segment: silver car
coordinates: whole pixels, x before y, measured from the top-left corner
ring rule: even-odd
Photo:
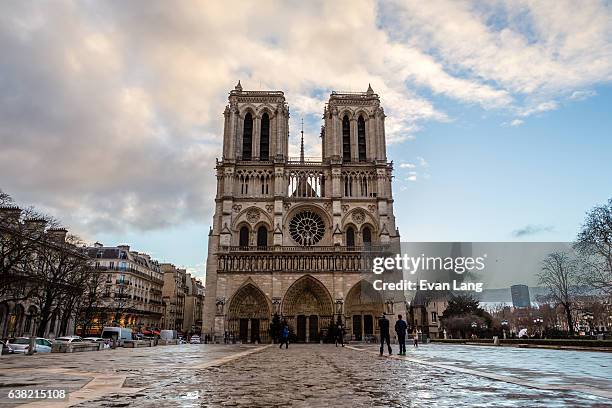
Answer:
[[[79,336],[63,336],[55,339],[55,342],[58,343],[79,343],[83,342],[83,339]]]
[[[19,337],[17,338],[9,339],[9,346],[13,349],[14,353],[19,353],[24,354],[28,352],[30,344],[30,338],[26,337]],[[52,348],[52,344],[50,340],[38,337],[35,337],[35,347],[34,352],[41,353],[50,353]]]

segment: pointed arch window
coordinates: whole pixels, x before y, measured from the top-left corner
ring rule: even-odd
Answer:
[[[353,228],[354,227],[348,227],[346,233],[346,243],[347,247],[354,247],[355,245],[355,232]]]
[[[257,246],[262,249],[268,246],[268,232],[266,227],[264,226],[260,226],[257,231]]]
[[[362,162],[366,161],[366,137],[365,122],[364,117],[360,115],[358,119],[357,125],[358,135],[358,153],[359,161]]]
[[[244,226],[240,228],[239,237],[239,246],[242,247],[247,247],[249,244],[249,228],[246,226]]]
[[[264,113],[261,120],[260,145],[260,160],[269,160],[269,147],[270,125],[270,119],[268,113]]]
[[[350,124],[349,119],[347,115],[344,115],[342,122],[342,135],[343,157],[343,161],[350,162],[351,158],[351,152],[350,129]]]
[[[244,120],[243,133],[242,158],[244,160],[251,160],[252,156],[252,145],[253,123],[253,119],[251,114],[247,113]]]
[[[364,227],[362,234],[364,247],[365,246],[367,247],[371,246],[372,241],[372,237],[371,230],[369,227]]]

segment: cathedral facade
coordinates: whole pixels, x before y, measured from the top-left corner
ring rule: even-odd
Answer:
[[[223,157],[217,161],[217,184],[214,219],[209,235],[206,271],[206,291],[203,333],[219,337],[227,333],[244,342],[266,342],[271,340],[269,328],[275,313],[287,322],[298,341],[317,342],[324,336],[331,322],[341,321],[349,339],[362,340],[378,334],[377,319],[382,313],[405,314],[405,302],[374,290],[367,278],[364,249],[399,246],[399,234],[395,225],[392,190],[392,163],[387,161],[385,135],[385,115],[378,96],[369,86],[367,91],[358,93],[332,92],[323,112],[324,120],[321,132],[321,158],[304,158],[303,149],[300,157],[288,157],[289,108],[282,91],[245,91],[240,83],[229,93],[229,102],[224,112]]]

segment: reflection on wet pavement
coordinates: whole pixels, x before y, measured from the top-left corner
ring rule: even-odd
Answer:
[[[292,345],[286,350],[273,346],[210,368],[205,365],[255,348],[235,345],[186,345],[80,354],[51,356],[47,359],[22,358],[21,362],[31,369],[35,359],[40,368],[53,366],[65,372],[113,372],[127,376],[123,388],[135,390],[127,394],[118,391],[81,403],[79,407],[107,407],[111,406],[160,407],[242,406],[247,407],[327,407],[393,407],[408,406],[465,407],[469,406],[490,407],[560,407],[564,406],[579,407],[612,406],[612,400],[584,393],[533,388],[460,372],[455,372],[414,362],[376,356],[376,346],[363,346],[363,351],[326,345]],[[610,358],[584,353],[563,351],[550,355],[551,350],[544,350],[426,345],[416,350],[409,350],[409,357],[434,362],[528,378],[532,381],[573,381],[585,385],[611,388]],[[94,360],[87,365],[85,355]],[[2,359],[0,368],[4,369],[6,360]],[[552,373],[561,368],[554,380]]]

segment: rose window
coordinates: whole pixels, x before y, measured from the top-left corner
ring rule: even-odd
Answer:
[[[289,231],[291,236],[294,241],[303,246],[310,246],[315,244],[323,238],[325,231],[325,224],[319,215],[311,211],[303,211],[303,212],[296,214],[291,220],[289,224]]]

